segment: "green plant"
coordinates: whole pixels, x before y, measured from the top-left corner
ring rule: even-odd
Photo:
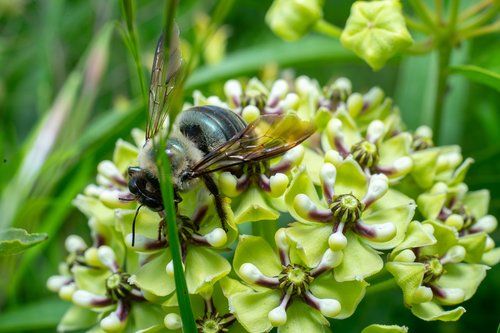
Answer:
[[[465,175],[475,174],[470,159],[463,160],[459,147],[433,145],[452,142],[457,135],[464,107],[456,108],[451,117],[447,111],[457,100],[454,72],[494,88],[498,86],[498,74],[472,65],[450,66],[454,54],[461,54],[472,37],[495,32],[498,4],[486,1],[462,10],[458,1],[435,2],[432,10],[422,1],[409,2],[420,23],[405,15],[396,1],[367,3],[359,2],[352,8],[375,14],[385,11],[396,16],[382,32],[398,32],[400,39],[385,43],[391,47],[378,49],[363,43],[394,36],[390,34],[371,36],[363,33],[363,19],[355,9],[344,29],[334,27],[321,18],[332,5],[317,3],[314,10],[306,10],[292,21],[305,23],[293,38],[304,36],[311,29],[339,38],[374,67],[381,68],[387,59],[402,52],[432,54],[438,60],[436,69],[431,67],[427,98],[429,127],[417,127],[416,107],[403,96],[411,96],[403,90],[423,84],[403,75],[414,69],[411,58],[404,57],[399,64],[402,86],[396,94],[404,119],[416,130],[408,131],[394,103],[377,87],[362,93],[352,92],[351,81],[343,78],[324,85],[303,75],[286,81],[276,79],[271,66],[263,73],[264,81],[239,79],[216,85],[216,80],[249,73],[273,58],[283,65],[299,66],[312,60],[355,61],[355,57],[331,40],[308,36],[294,44],[283,44],[276,40],[232,53],[220,64],[202,66],[205,59],[197,49],[204,41],[192,41],[190,67],[202,64],[185,83],[188,90],[205,85],[203,91],[214,91],[218,97],[193,93],[193,105],[219,104],[237,111],[248,121],[268,111],[294,112],[316,125],[319,141],[306,143],[282,157],[291,167],[284,173],[270,174],[245,189],[237,185],[243,180],[228,172],[218,175],[219,187],[232,202],[226,206],[231,223],[228,232],[222,233],[209,195],[187,193],[180,211],[192,219],[197,213],[188,203],[209,210],[194,231],[187,220],[179,222],[187,286],[194,316],[207,332],[212,325],[231,326],[230,331],[264,331],[278,325],[281,331],[294,331],[294,325],[322,330],[329,324],[324,317],[346,318],[355,314],[358,303],[363,299],[362,306],[399,284],[405,305],[417,316],[426,320],[457,320],[463,312],[463,307],[446,308],[470,298],[484,277],[486,265],[498,262],[498,250],[492,249],[496,219],[487,214],[490,193],[479,190],[477,181],[469,180],[473,190],[464,185]],[[129,77],[134,77],[131,95],[139,99],[100,117],[91,117],[110,44],[110,26],[105,27],[88,55],[61,90],[60,97],[25,150],[6,165],[17,177],[3,176],[2,224],[49,234],[51,243],[42,243],[19,257],[4,257],[4,290],[8,290],[8,309],[25,299],[35,299],[43,279],[36,279],[31,292],[19,293],[32,264],[46,250],[52,263],[58,261],[61,239],[53,237],[71,210],[70,201],[80,192],[98,161],[106,159],[117,137],[128,136],[129,129],[140,121],[145,98],[144,69],[138,35],[136,10],[126,1],[124,35],[133,58]],[[134,163],[143,135],[134,130],[135,147],[121,140],[115,146],[112,162],[99,163],[97,186],[89,186],[74,202],[89,218],[92,236],[89,242],[72,235],[65,243],[70,254],[61,267],[60,276],[49,279],[51,288],[75,304],[67,313],[59,328],[76,329],[100,324],[101,329],[146,328],[151,332],[177,328],[191,311],[184,306],[180,311],[173,290],[171,256],[164,243],[155,242],[159,217],[144,209],[138,214],[137,245],[130,247],[130,230],[136,206],[118,201],[118,195],[127,192],[126,168]],[[468,97],[479,112],[465,115],[488,129],[478,142],[490,142],[495,150],[494,102],[472,96]],[[9,330],[52,325],[66,306],[56,302],[51,323],[18,324],[14,310],[0,317],[0,329]],[[486,161],[495,161],[496,153],[473,151],[474,142],[465,141],[465,148],[477,158],[479,170],[487,170]],[[214,31],[229,7],[222,7],[212,15],[213,23],[207,31]],[[181,7],[180,18],[196,8],[195,1]],[[48,8],[49,15],[60,16],[62,2]],[[397,327],[371,326],[368,331],[405,330]],[[304,52],[273,56],[281,47]],[[289,33],[295,25],[286,26],[286,16],[277,26]],[[237,244],[233,257],[224,251],[226,244]],[[149,40],[156,39],[159,29],[149,25]],[[89,235],[74,223],[72,234]],[[48,98],[41,92],[39,106],[48,105]],[[497,193],[493,190],[493,211],[497,215]],[[279,15],[288,12],[272,9],[267,16]],[[102,91],[99,106],[110,102]],[[39,144],[53,142],[43,154]],[[21,306],[17,316],[30,311],[28,306]],[[494,90],[475,86],[476,91],[490,93]],[[7,122],[2,135],[10,142]],[[445,7],[450,10],[447,22],[442,19]],[[168,193],[168,180],[162,181],[163,193]],[[415,30],[429,36],[421,42]],[[277,0],[272,8],[290,5]],[[11,268],[22,257],[17,273]],[[246,236],[236,240],[237,232],[257,236]],[[259,299],[265,306],[249,307]],[[405,21],[417,42],[412,43]],[[342,327],[342,321],[336,321],[331,328]],[[396,322],[379,318],[370,322]],[[3,153],[9,156],[9,146],[3,146]],[[86,127],[83,137],[74,135]],[[15,237],[1,244],[16,243]],[[282,255],[270,260],[276,250]],[[452,88],[450,96],[445,88],[449,84]]]

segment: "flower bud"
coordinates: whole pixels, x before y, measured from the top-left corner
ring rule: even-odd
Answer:
[[[418,304],[419,303],[423,303],[431,301],[433,297],[433,293],[431,288],[423,286],[419,286],[415,291],[415,292],[413,296],[413,302]]]
[[[331,210],[327,209],[319,208],[304,194],[298,194],[294,200],[293,206],[298,215],[304,218],[309,220],[312,218],[318,220],[327,220],[331,218],[332,214]]]
[[[459,245],[454,245],[456,246],[451,247],[444,256],[441,260],[442,264],[451,263],[458,263],[464,260],[464,259],[466,255],[466,251],[464,247]]]
[[[121,320],[116,312],[111,312],[111,313],[100,321],[100,327],[106,332],[120,332],[124,329],[126,325],[126,321],[125,320]]]
[[[80,236],[76,235],[70,235],[66,238],[65,242],[65,246],[68,252],[70,253],[74,253],[81,252],[87,249],[87,245],[84,240]]]
[[[181,319],[179,315],[174,313],[168,313],[164,318],[164,324],[167,329],[172,330],[177,330],[181,328],[182,327],[182,323]]]
[[[405,21],[399,1],[393,0],[387,1],[376,1],[372,2],[362,1],[355,1],[351,8],[351,12],[341,36],[341,42],[345,47],[354,51],[357,55],[363,59],[375,70],[380,69],[389,58],[411,45],[413,41],[405,25]]]
[[[225,245],[227,241],[227,235],[225,231],[221,228],[216,228],[209,233],[205,235],[205,238],[210,245],[217,248],[217,247],[221,247]]]
[[[109,303],[110,299],[105,296],[96,295],[87,291],[83,290],[76,290],[72,296],[72,300],[74,304],[84,307],[101,306],[110,304]]]
[[[464,224],[464,220],[462,216],[458,214],[452,214],[446,218],[445,223],[447,225],[456,229],[456,230],[460,230],[462,229]]]
[[[73,282],[72,283],[66,284],[62,286],[61,287],[58,292],[59,297],[64,300],[67,301],[71,302],[73,300],[73,296],[74,294],[77,290],[76,284]]]
[[[242,87],[239,81],[235,80],[228,80],[224,85],[224,92],[227,98],[232,102],[234,106],[239,107],[241,104],[241,97],[243,93]]]
[[[385,130],[385,126],[383,122],[379,120],[373,120],[369,125],[367,129],[367,132],[366,137],[368,141],[372,143],[376,143],[384,134]]]
[[[375,174],[370,177],[368,188],[364,198],[360,201],[367,207],[377,200],[386,194],[388,190],[389,186],[389,182],[387,177],[383,174]]]
[[[286,81],[282,79],[280,79],[275,81],[272,87],[268,97],[268,104],[272,104],[271,105],[275,104],[278,100],[283,98],[287,94],[288,90],[288,85]]]
[[[285,228],[281,228],[277,230],[274,237],[275,241],[276,244],[279,250],[283,251],[288,252],[288,251],[290,247],[288,242],[288,238],[286,233],[286,229]]]
[[[420,137],[431,138],[432,138],[433,135],[432,130],[430,127],[424,125],[419,127],[415,130],[415,135]]]
[[[348,97],[347,104],[347,110],[351,117],[355,118],[361,111],[363,108],[363,96],[359,93],[353,93]]]
[[[493,232],[497,227],[498,223],[497,219],[493,216],[491,215],[486,215],[482,217],[481,217],[473,227],[475,229],[477,229],[485,232],[489,234]]]
[[[461,303],[465,300],[465,291],[459,288],[439,288],[440,292],[434,295],[440,300],[443,305],[453,305]]]
[[[298,77],[295,81],[295,88],[298,93],[302,96],[308,95],[312,92],[316,90],[316,87],[313,82],[309,77],[303,75]]]
[[[223,194],[229,197],[234,197],[238,195],[240,193],[237,188],[238,180],[236,176],[229,172],[222,172],[219,176],[218,180],[219,186],[220,189]]]
[[[284,325],[287,321],[287,317],[286,310],[284,306],[280,305],[272,310],[268,313],[268,318],[271,323],[271,325],[275,327]]]
[[[334,252],[343,250],[346,247],[347,243],[347,239],[342,232],[338,231],[330,235],[328,240],[329,248]]]
[[[98,248],[97,253],[99,259],[105,266],[109,268],[113,271],[116,271],[118,266],[115,254],[112,248],[108,246],[104,245]]]
[[[69,284],[72,280],[72,278],[67,276],[55,275],[56,276],[51,276],[47,281],[47,288],[50,290],[54,292],[58,292],[64,285]]]
[[[489,236],[486,237],[486,242],[484,250],[484,252],[487,252],[495,248],[495,243],[493,239]]]
[[[322,16],[322,10],[320,0],[275,0],[266,14],[266,22],[274,33],[285,40],[292,41],[299,39],[309,31]]]
[[[324,160],[329,163],[334,164],[332,165],[337,166],[342,163],[343,159],[339,152],[335,150],[328,150],[330,151],[326,152]]]
[[[305,293],[305,296],[310,303],[312,303],[314,307],[318,309],[324,316],[332,318],[338,315],[341,310],[341,306],[339,302],[335,299],[321,299],[316,297],[309,291]]]
[[[260,110],[254,105],[250,105],[252,104],[245,106],[242,111],[242,118],[248,123],[250,123],[256,120],[260,117]]]
[[[327,191],[331,199],[334,195],[334,185],[336,180],[337,170],[335,166],[333,164],[329,163],[324,163],[321,168],[320,171],[320,177],[321,183],[324,189],[324,191]]]
[[[416,260],[416,256],[414,252],[413,251],[409,249],[405,249],[396,255],[393,260],[395,262],[406,262],[410,263],[415,261]]]
[[[270,177],[269,182],[270,180],[270,195],[275,198],[280,197],[284,193],[287,188],[289,183],[289,179],[288,178],[285,174],[281,173],[278,173]]]
[[[93,247],[92,247],[88,249],[84,252],[85,262],[91,266],[102,267],[103,267],[103,264],[99,258],[97,248]]]
[[[108,160],[107,160],[100,162],[98,165],[98,173],[99,173],[109,179],[119,183],[126,183],[126,182],[122,175],[114,163]]]
[[[332,251],[330,248],[326,250],[321,259],[315,270],[319,270],[324,271],[331,269],[338,266],[342,261],[343,257],[343,253],[340,251]]]
[[[101,196],[99,195],[105,190],[100,186],[98,186],[94,184],[89,184],[91,185],[86,186],[84,190],[84,194],[88,196],[97,197]]]
[[[256,266],[250,263],[244,263],[244,264],[240,266],[239,271],[240,274],[243,279],[247,282],[251,284],[253,284],[262,279],[265,279],[266,277]]]

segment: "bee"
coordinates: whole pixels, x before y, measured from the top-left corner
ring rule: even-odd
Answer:
[[[171,163],[171,173],[176,210],[181,198],[179,193],[191,190],[201,180],[213,196],[216,209],[222,225],[226,229],[226,214],[223,208],[223,199],[213,177],[214,172],[226,170],[236,170],[245,165],[255,165],[281,155],[306,140],[314,131],[313,125],[293,114],[283,115],[265,115],[250,123],[246,123],[237,113],[224,108],[212,105],[192,107],[179,113],[166,143],[166,151]],[[170,99],[181,69],[181,60],[178,45],[178,30],[170,42],[168,69],[164,62],[164,38],[160,37],[157,45],[152,68],[149,95],[149,116],[147,124],[145,143],[139,154],[139,165],[128,168],[129,179],[128,188],[139,204],[132,226],[134,232],[138,210],[143,206],[160,213],[163,218],[165,209],[160,188],[158,170],[154,158],[159,152],[155,150],[154,139],[160,131],[169,111],[171,103]]]

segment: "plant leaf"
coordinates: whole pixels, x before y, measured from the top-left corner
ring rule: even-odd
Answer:
[[[0,314],[0,332],[9,332],[9,333],[21,331],[36,331],[43,328],[55,328],[67,310],[70,306],[70,304],[54,298],[47,298],[35,303],[26,304],[14,310],[4,312]]]
[[[455,66],[450,68],[451,74],[460,74],[464,76],[470,80],[481,84],[486,85],[500,91],[500,74],[478,66],[472,65],[462,65],[460,66]]]
[[[0,232],[0,256],[10,255],[14,255],[20,253],[33,246],[44,241],[48,239],[48,235],[43,233],[35,233],[29,234],[26,230],[17,228],[10,228]]]
[[[320,61],[329,61],[337,63],[354,62],[362,62],[352,52],[342,47],[339,41],[321,37],[313,36],[305,38],[293,43],[289,43],[279,40],[259,45],[229,54],[222,62],[216,65],[208,66],[204,66],[196,69],[186,82],[186,89],[195,89],[207,83],[257,71],[261,69],[265,64],[271,63],[275,63],[281,66],[290,66],[302,63],[314,63]],[[301,49],[301,53],[296,51]]]

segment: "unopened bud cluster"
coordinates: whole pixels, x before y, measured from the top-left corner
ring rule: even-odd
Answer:
[[[263,115],[294,113],[303,120],[313,123],[317,132],[303,143],[272,160],[214,174],[228,220],[222,225],[212,197],[203,184],[181,195],[177,221],[186,281],[198,332],[267,332],[276,326],[279,332],[294,332],[294,327],[309,327],[320,333],[330,324],[329,318],[346,319],[353,314],[373,282],[372,277],[384,269],[390,273],[403,294],[404,305],[416,316],[426,320],[458,320],[465,310],[460,304],[472,297],[491,266],[499,262],[500,253],[490,235],[497,226],[496,218],[488,214],[489,193],[483,190],[471,192],[463,180],[472,160],[463,158],[458,146],[434,146],[430,129],[424,126],[413,133],[404,130],[398,109],[379,87],[363,93],[354,92],[350,80],[341,78],[324,88],[309,77],[301,76],[292,81],[278,80],[267,86],[256,78],[244,83],[236,80],[226,82],[223,97],[194,94],[194,105],[216,105],[233,110],[249,123]],[[144,207],[140,210],[128,188],[127,168],[136,165],[145,134],[135,129],[132,133],[133,143],[118,140],[112,160],[99,163],[96,184],[89,185],[73,202],[88,218],[92,242],[87,245],[80,236],[70,235],[66,242],[67,260],[60,265],[60,272],[48,280],[48,287],[73,304],[61,321],[58,330],[83,329],[110,332],[180,332],[182,322],[175,292],[172,257],[161,215]],[[310,11],[311,20],[315,19],[314,5],[295,1],[295,6],[301,6]]]

